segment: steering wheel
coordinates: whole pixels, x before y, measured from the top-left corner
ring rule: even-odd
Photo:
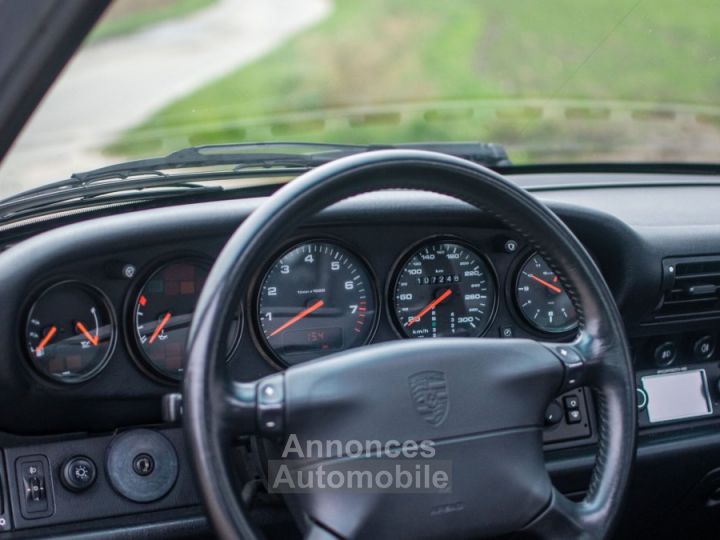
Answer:
[[[340,159],[309,171],[268,197],[239,227],[219,255],[202,291],[190,332],[184,390],[184,421],[201,494],[216,532],[224,539],[260,538],[239,498],[232,441],[239,435],[254,434],[280,443],[292,435],[302,446],[308,441],[433,441],[434,459],[451,467],[450,489],[418,493],[385,490],[319,489],[287,495],[307,538],[394,538],[489,537],[522,531],[541,538],[607,538],[618,519],[633,460],[637,419],[633,373],[621,317],[597,266],[574,235],[549,209],[524,190],[482,166],[450,156],[424,151],[382,150]],[[250,383],[231,382],[223,360],[225,338],[239,294],[245,294],[252,273],[298,226],[327,206],[358,194],[389,189],[407,189],[434,192],[460,199],[492,215],[527,240],[555,271],[577,310],[581,322],[576,339],[567,345],[522,339],[448,338],[429,340],[403,340],[360,347],[292,367]],[[544,410],[555,395],[579,385],[593,388],[599,419],[597,456],[588,492],[582,502],[572,502],[553,487],[544,463],[542,436]],[[429,422],[413,398],[414,377],[424,373],[442,396],[445,409],[442,422]],[[336,454],[318,460],[324,467],[345,469],[371,462],[372,458]]]

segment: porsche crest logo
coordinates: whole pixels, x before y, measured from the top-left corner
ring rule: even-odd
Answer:
[[[416,410],[424,420],[434,427],[441,425],[445,420],[447,416],[449,408],[449,398],[446,378],[444,373],[440,371],[421,371],[409,377],[409,383],[410,393]]]

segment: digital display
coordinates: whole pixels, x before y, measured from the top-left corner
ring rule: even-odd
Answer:
[[[285,350],[288,354],[300,353],[304,353],[312,351],[330,351],[341,350],[343,347],[343,336],[342,329],[338,327],[331,327],[327,328],[321,328],[290,331],[285,333],[282,343]]]
[[[648,402],[647,409],[650,422],[654,423],[708,415],[712,413],[712,407],[709,400],[705,370],[695,370],[654,375],[642,377],[642,385],[648,396]]]

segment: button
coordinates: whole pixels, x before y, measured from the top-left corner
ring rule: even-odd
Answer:
[[[710,359],[714,353],[715,345],[715,338],[711,335],[704,335],[695,340],[692,348],[695,359],[701,361]]]
[[[562,346],[558,346],[556,349],[556,353],[560,358],[566,365],[571,364],[582,364],[582,359],[576,351],[570,347]]]
[[[18,484],[20,499],[20,509],[22,516],[26,519],[34,519],[51,515],[54,510],[52,487],[52,480],[47,459],[44,455],[19,457],[16,463],[16,474],[18,478]]]
[[[133,461],[132,465],[134,472],[140,476],[146,476],[150,475],[153,471],[155,467],[155,463],[153,458],[149,454],[143,453],[136,456]]]
[[[124,263],[120,261],[111,261],[105,265],[105,272],[107,276],[112,279],[120,279],[129,280],[134,278],[137,274],[137,268],[134,264],[128,263]]]
[[[571,347],[562,345],[560,346],[551,346],[550,349],[561,361],[564,365],[565,369],[565,380],[561,389],[563,392],[582,385],[585,369],[585,365],[580,354]]]
[[[577,396],[565,396],[564,399],[564,405],[566,410],[577,409],[579,408],[579,400]]]
[[[91,459],[83,456],[76,456],[66,461],[61,470],[61,480],[63,484],[68,490],[76,492],[82,491],[90,487],[96,479],[97,471],[95,464]]]
[[[284,431],[284,383],[281,373],[264,378],[259,387],[256,412],[257,418],[257,424],[262,435],[270,437],[280,436]]]
[[[518,248],[518,244],[514,239],[509,239],[505,241],[503,248],[506,253],[511,254],[516,252]]]
[[[567,423],[569,424],[573,424],[580,423],[582,420],[582,416],[580,411],[576,409],[572,410],[568,410],[566,413]]]
[[[505,338],[510,338],[514,337],[514,332],[512,327],[506,326],[500,328],[500,337]]]
[[[27,481],[26,494],[26,498],[28,502],[39,502],[45,499],[45,490],[44,479],[36,476],[32,476]]]
[[[643,411],[647,407],[648,401],[648,396],[645,390],[641,388],[636,388],[637,396],[637,404],[638,410]]]
[[[675,343],[671,341],[667,341],[658,345],[655,349],[654,354],[654,358],[656,365],[661,367],[668,366],[675,360],[677,352]]]
[[[544,420],[546,426],[556,425],[562,420],[563,414],[562,408],[560,406],[557,401],[553,401],[548,407],[545,413]]]

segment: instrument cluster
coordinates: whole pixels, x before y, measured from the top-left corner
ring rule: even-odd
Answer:
[[[282,248],[259,272],[247,295],[240,301],[227,331],[226,356],[231,359],[246,326],[265,359],[279,369],[372,342],[381,315],[388,318],[397,339],[430,339],[442,337],[484,337],[497,314],[498,305],[504,298],[518,321],[534,336],[561,339],[572,336],[578,324],[578,316],[558,277],[535,251],[519,255],[510,276],[500,281],[492,260],[482,250],[463,238],[448,235],[427,238],[410,246],[397,256],[382,285],[367,258],[344,242],[330,237],[298,240]],[[46,380],[66,384],[83,383],[99,374],[109,361],[120,337],[143,372],[158,380],[175,383],[182,378],[185,364],[185,344],[198,297],[205,283],[212,262],[208,257],[183,255],[155,262],[133,278],[120,316],[101,289],[78,280],[66,279],[37,288],[27,309],[22,338],[29,364]]]

